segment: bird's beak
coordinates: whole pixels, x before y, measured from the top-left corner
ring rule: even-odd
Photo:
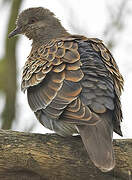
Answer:
[[[21,33],[21,28],[20,27],[16,27],[11,33],[9,33],[8,37],[10,38]]]

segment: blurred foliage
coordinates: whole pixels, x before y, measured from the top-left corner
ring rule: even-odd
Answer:
[[[10,0],[1,0],[1,6],[5,5],[5,4],[10,2]]]
[[[0,79],[0,89],[5,95],[5,104],[4,109],[2,113],[2,128],[5,129],[10,129],[12,125],[12,123],[15,118],[15,112],[16,96],[16,92],[17,88],[16,83],[16,50],[17,38],[15,38],[10,41],[9,42],[8,35],[10,31],[11,33],[11,31],[14,26],[22,0],[12,0],[11,2],[10,0],[11,6],[11,10],[8,25],[8,27],[5,39],[5,53],[3,57],[0,62],[0,77],[3,77],[1,78]],[[6,2],[10,3],[7,1],[6,1]]]
[[[116,45],[118,43],[118,39],[116,38],[119,33],[122,32],[125,27],[125,18],[127,14],[128,10],[128,0],[121,0],[119,4],[117,6],[109,5],[107,3],[107,10],[109,17],[108,23],[106,25],[104,32],[104,37],[107,43],[108,48],[112,50]]]

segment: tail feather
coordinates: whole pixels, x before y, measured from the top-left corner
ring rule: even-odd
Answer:
[[[104,117],[102,115],[102,121],[95,125],[81,126],[78,125],[77,127],[81,136],[82,140],[89,155],[89,156],[97,168],[98,167],[101,171],[106,172],[111,170],[114,168],[115,164],[114,154],[112,145],[112,141],[113,131],[112,122],[110,121],[110,117],[107,117],[105,114]]]

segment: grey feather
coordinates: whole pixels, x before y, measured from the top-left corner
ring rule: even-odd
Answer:
[[[113,169],[115,165],[114,155],[112,145],[112,139],[113,129],[111,121],[110,113],[108,114],[106,114],[102,115],[102,122],[101,120],[98,124],[89,126],[77,126],[78,129],[81,136],[82,140],[89,155],[89,156],[95,165],[96,166],[104,172],[105,172],[109,171]]]

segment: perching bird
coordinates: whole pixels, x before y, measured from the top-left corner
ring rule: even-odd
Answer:
[[[120,99],[121,92],[123,88],[123,78],[113,57],[101,40],[94,38],[89,38],[78,35],[72,35],[66,31],[54,14],[47,9],[40,7],[35,8],[30,8],[23,11],[18,17],[16,24],[16,29],[10,33],[9,38],[18,34],[23,34],[33,41],[31,51],[28,57],[23,70],[21,87],[23,92],[27,91],[28,104],[42,125],[62,136],[70,136],[78,132],[90,157],[93,162],[101,171],[106,172],[111,170],[115,167],[114,153],[113,155],[112,141],[113,131],[122,136],[122,133],[120,127],[120,123],[122,119],[122,115]]]

